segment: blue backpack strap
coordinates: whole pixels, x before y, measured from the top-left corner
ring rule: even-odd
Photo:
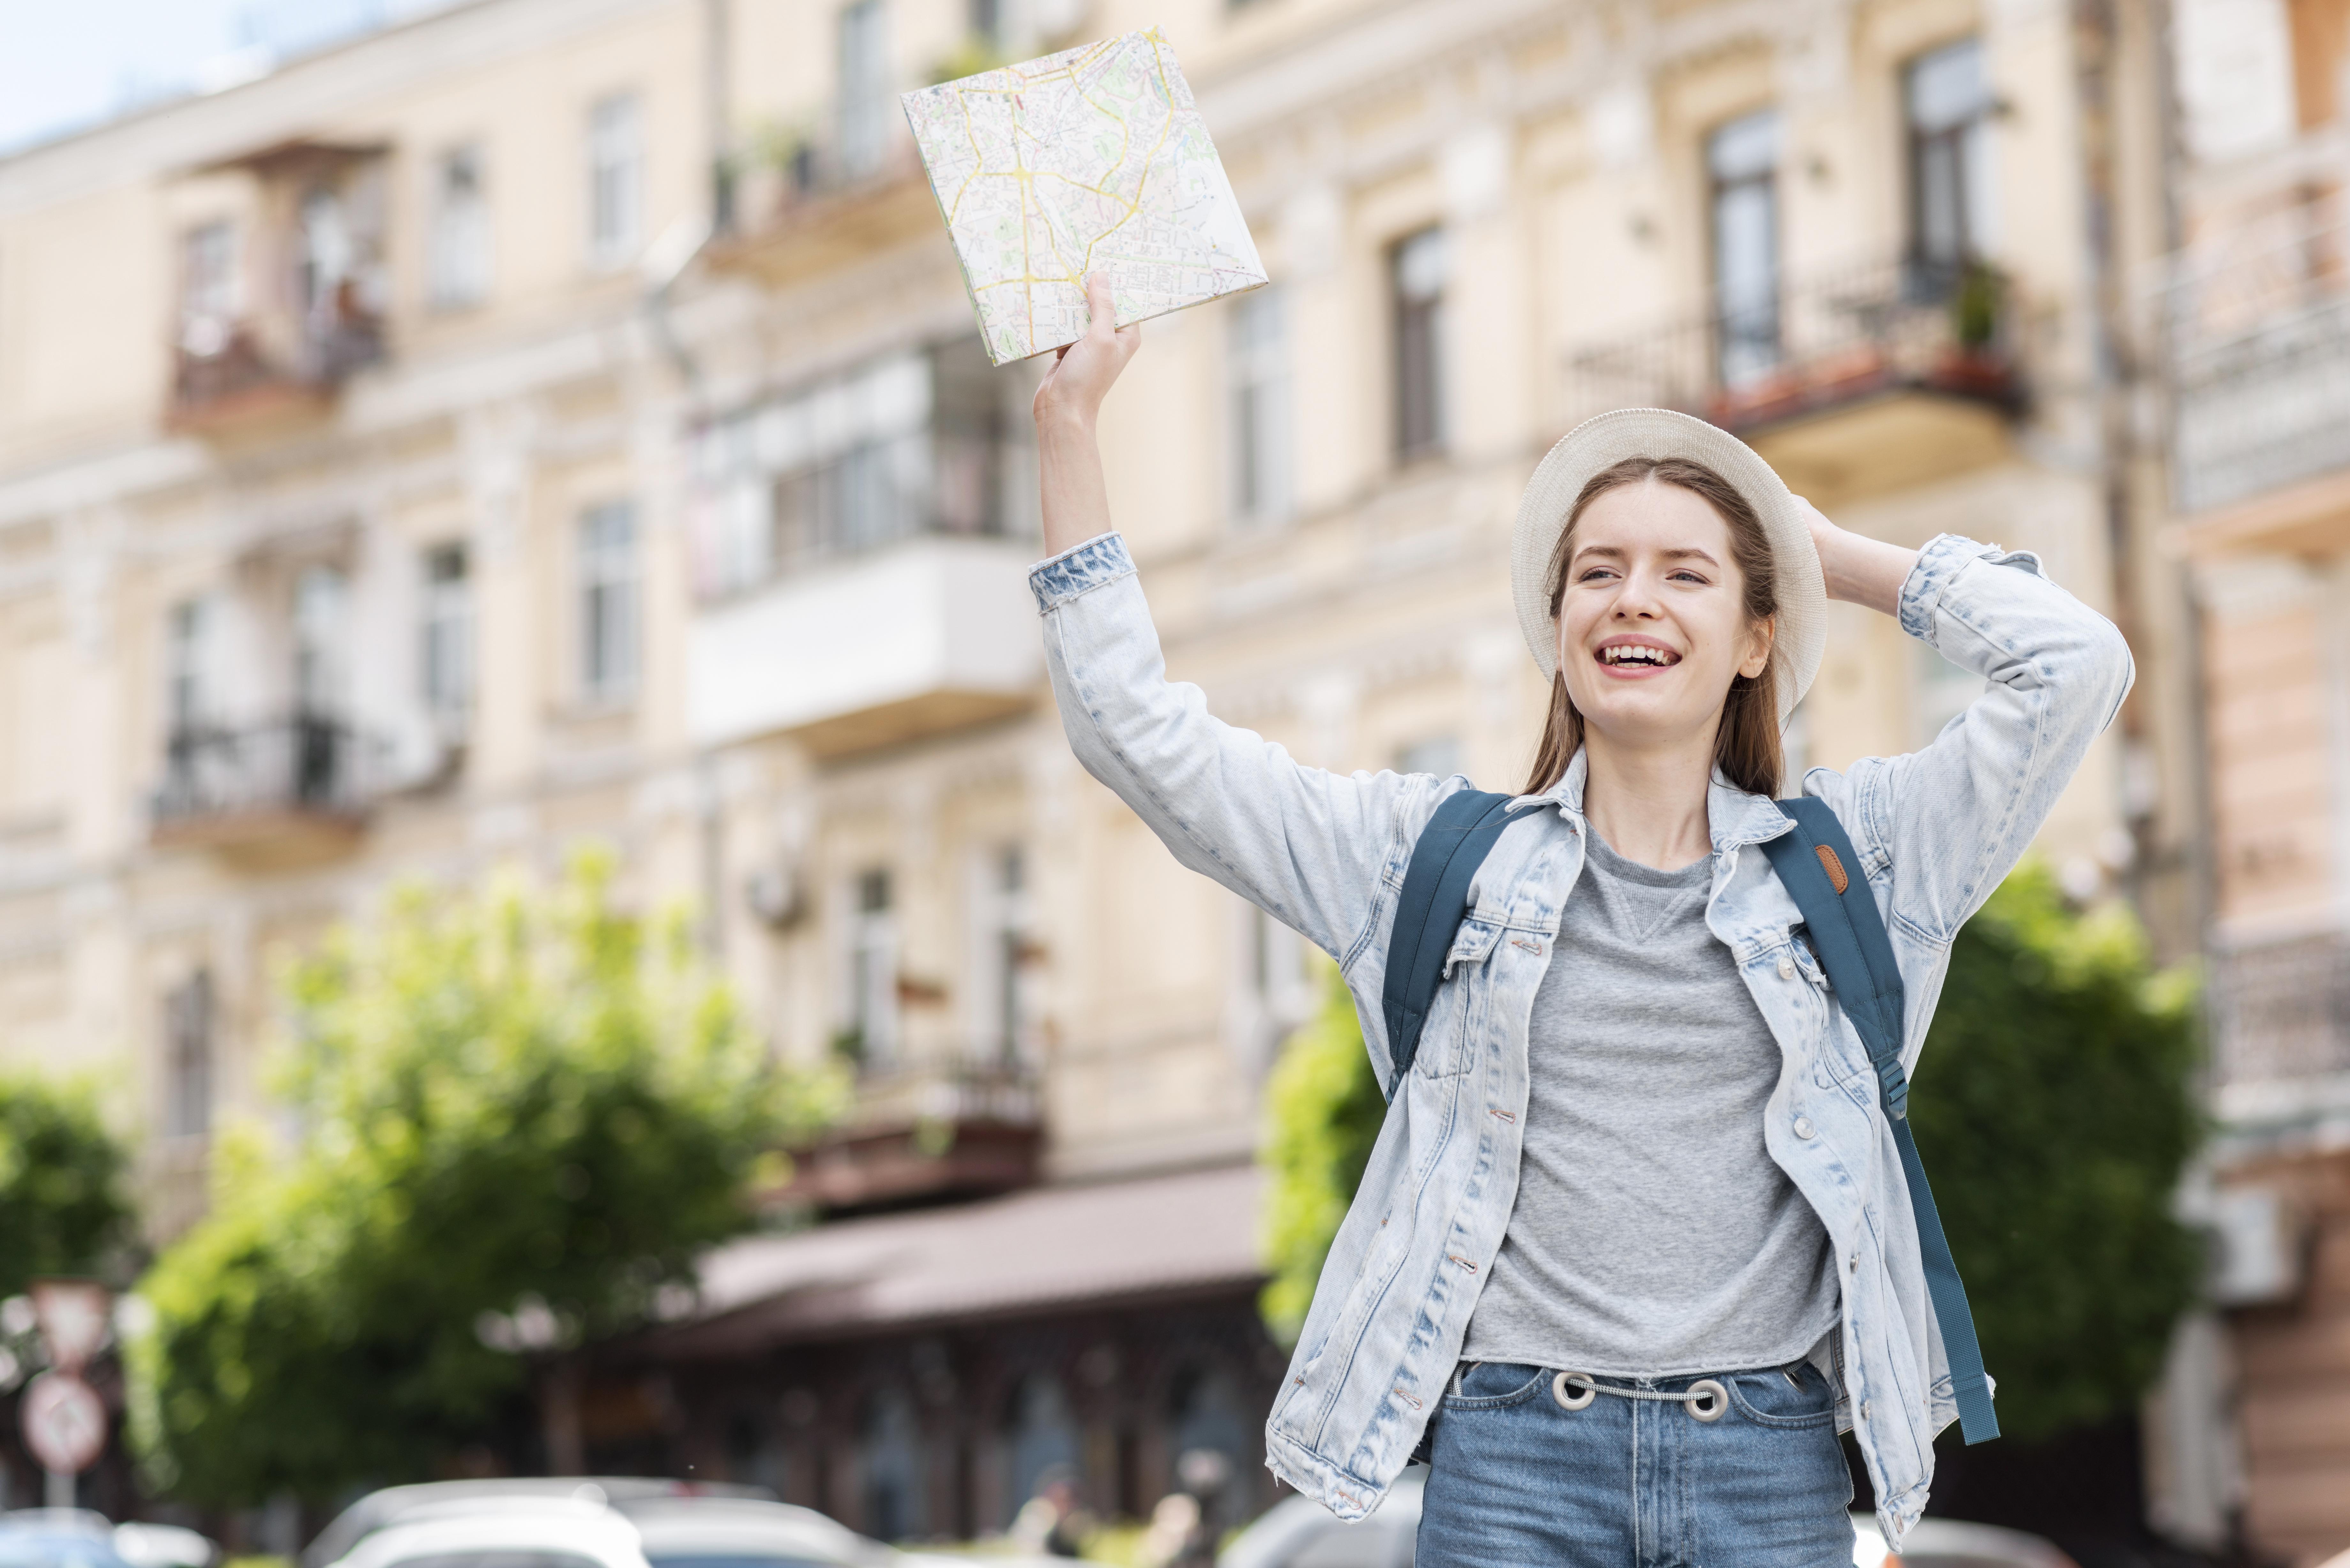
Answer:
[[[1399,892],[1388,949],[1382,999],[1392,1068],[1386,1093],[1391,1101],[1413,1063],[1453,939],[1468,910],[1470,881],[1507,824],[1506,807],[1513,796],[1464,790],[1443,800],[1417,840]]]
[[[1927,1285],[1949,1363],[1964,1439],[1970,1446],[2000,1435],[1968,1301],[1929,1189],[1907,1115],[1908,1086],[1900,1055],[1905,1017],[1904,989],[1887,932],[1863,874],[1860,858],[1835,814],[1821,799],[1804,797],[1776,802],[1794,830],[1762,846],[1802,913],[1812,944],[1845,1012],[1867,1049],[1880,1085],[1883,1108],[1900,1156],[1919,1239]]]

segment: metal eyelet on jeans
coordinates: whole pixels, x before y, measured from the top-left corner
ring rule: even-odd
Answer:
[[[1707,1377],[1690,1386],[1683,1403],[1690,1415],[1699,1422],[1709,1423],[1719,1421],[1728,1407],[1728,1394],[1723,1385],[1717,1380]]]
[[[1586,1374],[1559,1372],[1554,1376],[1552,1387],[1554,1399],[1561,1407],[1569,1411],[1578,1411],[1589,1407],[1598,1396],[1596,1383]],[[1580,1391],[1570,1396],[1570,1386]]]

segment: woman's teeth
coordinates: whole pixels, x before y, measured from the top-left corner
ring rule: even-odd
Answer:
[[[1600,662],[1609,665],[1629,665],[1663,668],[1678,662],[1678,656],[1661,649],[1634,645],[1623,645],[1602,649],[1599,655]]]

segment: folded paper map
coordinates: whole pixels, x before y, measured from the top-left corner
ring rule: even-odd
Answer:
[[[1112,278],[1118,324],[1124,325],[1263,285],[1267,279],[1231,187],[1170,47],[1156,27],[902,95],[903,104],[967,283],[987,350],[997,366],[1049,350],[1082,337],[1088,319],[1082,279],[1104,269]]]

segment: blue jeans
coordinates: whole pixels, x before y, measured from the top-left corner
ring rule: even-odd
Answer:
[[[1853,1560],[1852,1480],[1834,1427],[1834,1397],[1819,1372],[1809,1365],[1714,1375],[1729,1397],[1718,1420],[1700,1421],[1684,1406],[1565,1391],[1586,1407],[1569,1410],[1555,1397],[1553,1371],[1530,1366],[1486,1363],[1468,1366],[1439,1409],[1417,1542],[1415,1568],[1848,1568]],[[1678,1392],[1699,1379],[1602,1379],[1600,1383]]]

